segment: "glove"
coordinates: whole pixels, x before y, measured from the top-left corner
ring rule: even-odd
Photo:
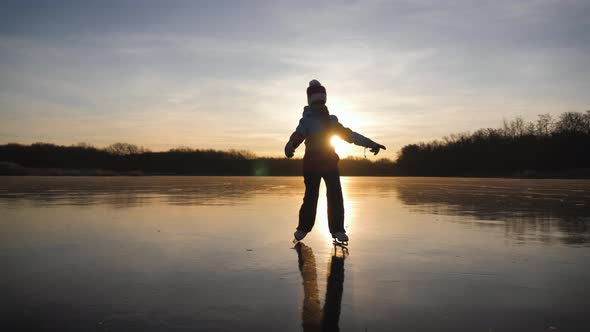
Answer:
[[[287,158],[292,158],[294,155],[295,149],[291,141],[289,141],[285,146],[284,151]]]
[[[386,147],[377,143],[376,142],[374,146],[370,148],[370,152],[371,152],[375,155],[377,155],[379,153],[380,149],[386,150]]]

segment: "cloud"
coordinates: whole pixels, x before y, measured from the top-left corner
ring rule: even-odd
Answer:
[[[201,147],[248,149],[258,153],[280,155],[282,146],[301,116],[307,82],[314,77],[326,84],[330,109],[348,126],[397,149],[404,144],[498,124],[502,118],[520,115],[531,118],[539,113],[586,109],[588,104],[590,33],[586,19],[590,6],[585,1],[499,1],[483,3],[468,1],[423,1],[251,2],[246,5],[237,2],[205,5],[186,2],[173,3],[165,7],[148,1],[140,9],[128,2],[109,2],[92,10],[76,2],[62,2],[63,13],[42,7],[22,9],[16,2],[4,12],[0,26],[0,95],[3,100],[0,110],[2,140],[77,142],[84,139],[100,145],[122,140],[163,150],[180,144]],[[21,13],[20,20],[7,17],[7,13]]]

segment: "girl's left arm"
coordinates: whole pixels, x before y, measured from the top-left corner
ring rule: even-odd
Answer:
[[[345,127],[339,122],[337,117],[331,114],[331,119],[336,133],[340,138],[350,143],[368,148],[376,155],[380,149],[386,150],[386,147],[382,145],[377,143],[370,139]]]

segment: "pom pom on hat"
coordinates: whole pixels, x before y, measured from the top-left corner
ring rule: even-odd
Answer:
[[[323,87],[319,81],[314,79],[309,82],[309,86],[307,89],[308,104],[310,105],[315,103],[319,103],[324,104],[326,103],[327,96],[325,87]]]
[[[314,79],[315,80],[311,80],[309,83],[309,85],[310,87],[321,86],[321,84],[318,80]]]

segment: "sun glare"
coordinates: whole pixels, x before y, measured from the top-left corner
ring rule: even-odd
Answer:
[[[337,136],[333,136],[330,141],[331,145],[335,148],[336,153],[341,157],[339,158],[344,158],[348,157],[351,153],[351,148],[350,144],[342,140]]]

